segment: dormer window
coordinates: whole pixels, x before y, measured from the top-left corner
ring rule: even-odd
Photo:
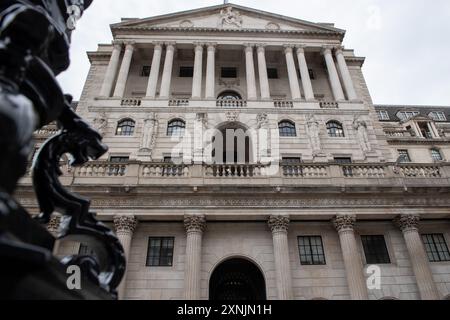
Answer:
[[[412,118],[420,114],[420,112],[414,111],[401,111],[397,113],[397,117],[402,121],[404,121]]]
[[[380,121],[386,121],[390,120],[390,118],[388,112],[384,110],[380,110],[376,112],[378,113],[377,114]]]
[[[444,112],[438,112],[434,111],[429,113],[429,117],[436,121],[440,122],[447,121],[447,120],[446,116]]]

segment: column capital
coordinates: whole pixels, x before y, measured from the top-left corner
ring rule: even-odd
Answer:
[[[154,48],[154,50],[162,50],[162,47],[164,43],[160,41],[155,41],[153,42]]]
[[[252,53],[253,53],[253,52],[255,45],[256,44],[248,43],[244,43],[243,46],[244,46],[244,50],[247,54],[248,52]]]
[[[280,232],[287,232],[289,227],[290,221],[290,220],[289,216],[277,215],[276,215],[269,217],[268,224],[270,228],[273,233]]]
[[[265,50],[266,44],[262,43],[258,43],[260,44],[256,44],[258,54],[259,53],[265,53]]]
[[[295,46],[297,54],[302,53],[304,54],[305,52],[306,45],[297,45]]]
[[[290,53],[288,52],[292,53],[294,48],[295,48],[295,45],[291,44],[285,44],[284,46],[283,44],[284,52],[286,53]]]
[[[115,40],[111,42],[113,43],[112,44],[115,50],[116,49],[121,50],[124,44],[124,42],[120,40]]]
[[[164,44],[166,45],[166,49],[169,50],[174,50],[176,45],[176,42],[165,42]]]
[[[189,215],[184,217],[184,225],[186,229],[187,233],[194,232],[198,232],[202,233],[205,230],[206,226],[206,217],[203,215]]]
[[[210,42],[205,44],[207,46],[207,50],[210,51],[215,51],[217,46],[217,43],[213,42]]]
[[[114,225],[116,232],[122,232],[133,233],[137,227],[138,221],[135,216],[115,216],[113,219]]]
[[[54,215],[56,216],[53,216],[47,225],[47,230],[52,233],[54,233],[58,232],[61,222],[61,218],[63,218],[59,215]]]
[[[402,232],[413,231],[417,231],[419,227],[420,217],[421,216],[412,214],[410,215],[402,215],[397,217],[394,221],[395,223],[399,228]]]
[[[193,43],[194,47],[194,50],[203,51],[203,46],[204,48],[205,43],[201,42],[195,42]]]
[[[355,215],[337,215],[333,220],[334,227],[335,227],[338,232],[352,231],[354,230],[354,226],[357,220]]]
[[[136,42],[132,40],[127,40],[123,42],[126,47],[126,50],[129,50],[134,49],[134,48],[136,44]]]
[[[336,46],[338,47],[334,47],[336,55],[337,54],[343,54],[344,47],[342,46]]]
[[[322,48],[322,53],[323,55],[328,54],[332,54],[332,52],[335,47],[336,46],[328,45],[324,45]]]

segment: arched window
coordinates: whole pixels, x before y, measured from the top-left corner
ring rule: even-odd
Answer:
[[[234,91],[225,91],[220,94],[217,99],[220,100],[242,100],[242,98],[240,94]]]
[[[175,120],[171,120],[168,124],[167,132],[167,136],[183,136],[185,132],[185,129],[186,125],[184,121],[180,119],[173,119]]]
[[[332,137],[345,137],[344,130],[342,124],[336,121],[331,121],[327,123],[327,131],[329,136]]]
[[[290,121],[286,120],[284,120],[279,123],[279,132],[281,137],[295,137],[297,136],[296,127],[294,123]]]
[[[120,121],[119,122],[116,131],[116,135],[121,136],[133,136],[135,128],[135,123],[133,120],[129,119],[124,119]]]

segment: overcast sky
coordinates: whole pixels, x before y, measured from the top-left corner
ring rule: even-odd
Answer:
[[[285,0],[235,0],[230,2],[245,6],[314,22],[328,22],[335,23],[336,27],[347,30],[344,47],[355,49],[356,55],[367,57],[363,70],[367,82],[374,102],[378,104],[399,104],[450,105],[450,1],[443,0]],[[121,17],[143,18],[202,7],[222,4],[224,1],[202,0],[94,0],[93,4],[80,21],[73,38],[71,53],[72,63],[70,69],[59,77],[65,91],[72,94],[78,100],[90,66],[85,51],[95,51],[98,43],[110,43],[112,39],[109,25],[120,21]]]

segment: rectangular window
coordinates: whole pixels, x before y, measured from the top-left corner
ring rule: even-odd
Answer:
[[[399,158],[400,162],[403,163],[410,163],[411,161],[410,155],[408,150],[398,150]]]
[[[428,115],[435,121],[447,121],[447,120],[446,116],[444,112],[432,112]]]
[[[322,236],[299,236],[298,239],[299,252],[300,256],[300,260],[302,265],[326,265],[325,253],[323,247]]]
[[[316,78],[315,73],[313,69],[308,69],[308,73],[309,73],[310,80],[315,80]],[[301,73],[299,69],[297,69],[297,72],[300,79],[302,79]]]
[[[432,160],[433,159],[435,161],[442,161],[444,160],[440,150],[438,149],[431,149]]]
[[[127,156],[111,156],[109,161],[115,163],[122,163],[127,162],[129,161],[129,157]]]
[[[378,117],[380,121],[385,121],[390,120],[390,118],[388,112],[384,110],[379,110],[381,111],[377,111]]]
[[[143,66],[141,70],[141,72],[140,76],[143,77],[148,77],[150,76],[151,66]]]
[[[423,234],[422,237],[428,257],[431,262],[445,262],[450,261],[450,253],[446,242],[443,234]]]
[[[182,78],[189,78],[193,77],[194,68],[193,67],[189,67],[183,66],[181,68],[180,66],[179,77]]]
[[[384,236],[382,235],[372,235],[368,236],[361,236],[363,246],[365,254],[367,264],[390,264],[391,262],[387,248]]]
[[[349,157],[335,157],[334,159],[335,163],[340,164],[350,164],[352,163],[352,159]]]
[[[221,78],[237,78],[237,68],[233,67],[222,67],[221,70]]]
[[[268,78],[271,79],[277,79],[279,78],[278,73],[278,69],[276,68],[268,68],[267,70]]]
[[[147,259],[147,266],[154,267],[171,267],[173,264],[174,238],[172,237],[150,237],[149,239]]]

